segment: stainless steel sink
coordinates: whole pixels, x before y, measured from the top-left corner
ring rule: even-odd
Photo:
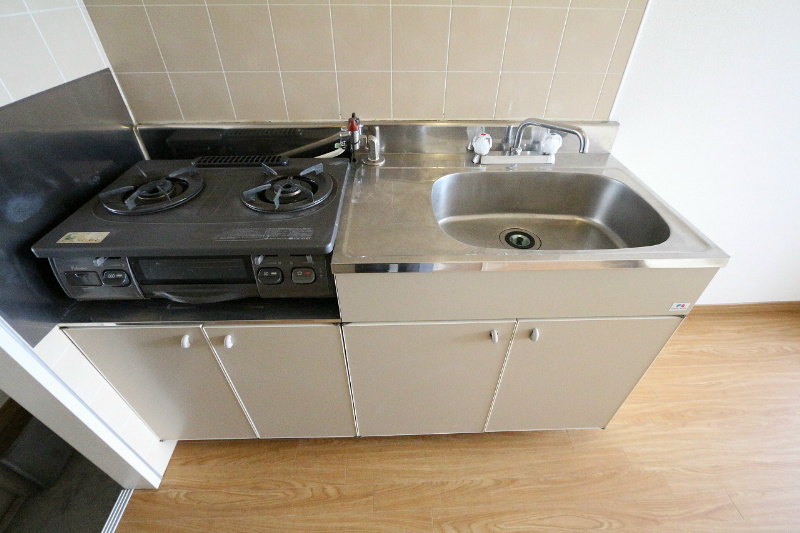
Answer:
[[[602,175],[584,172],[528,171],[499,172],[487,171],[453,173],[440,178],[433,185],[431,199],[434,215],[439,226],[447,235],[467,245],[485,248],[533,250],[598,250],[638,248],[661,244],[670,237],[670,227],[654,208],[626,184]]]

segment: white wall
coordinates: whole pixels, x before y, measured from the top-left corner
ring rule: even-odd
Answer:
[[[627,166],[733,258],[727,267],[721,270],[699,302],[709,304],[800,300],[800,101],[800,2],[796,0],[702,0],[651,0],[610,118],[622,124],[613,152]]]

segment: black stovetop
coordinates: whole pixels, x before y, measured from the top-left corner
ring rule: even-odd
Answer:
[[[194,167],[191,160],[164,160],[142,161],[130,169],[33,246],[37,257],[160,256],[197,256],[268,253],[327,254],[331,252],[337,229],[349,164],[346,159],[290,159],[286,165],[242,167]],[[158,202],[161,196],[167,197],[166,207]]]

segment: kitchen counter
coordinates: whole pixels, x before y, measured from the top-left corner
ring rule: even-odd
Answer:
[[[601,174],[625,184],[648,202],[669,225],[670,237],[657,246],[599,250],[561,250],[555,251],[482,248],[464,244],[447,235],[437,224],[431,204],[431,192],[436,179],[453,173],[505,171],[506,165],[474,165],[468,152],[452,154],[384,154],[387,162],[381,168],[357,164],[345,202],[346,206],[333,256],[333,273],[366,272],[420,272],[462,270],[526,270],[582,268],[641,268],[722,267],[728,262],[728,256],[659,198],[609,153],[558,153],[555,165],[517,165],[512,172],[531,170],[548,172],[577,171]]]

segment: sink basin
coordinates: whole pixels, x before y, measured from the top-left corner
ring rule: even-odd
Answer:
[[[544,250],[593,250],[635,248],[658,245],[666,241],[670,234],[669,226],[653,207],[626,184],[602,175],[583,172],[525,171],[487,171],[448,174],[435,181],[431,195],[432,206],[438,226],[450,237],[470,246],[499,249]]]

